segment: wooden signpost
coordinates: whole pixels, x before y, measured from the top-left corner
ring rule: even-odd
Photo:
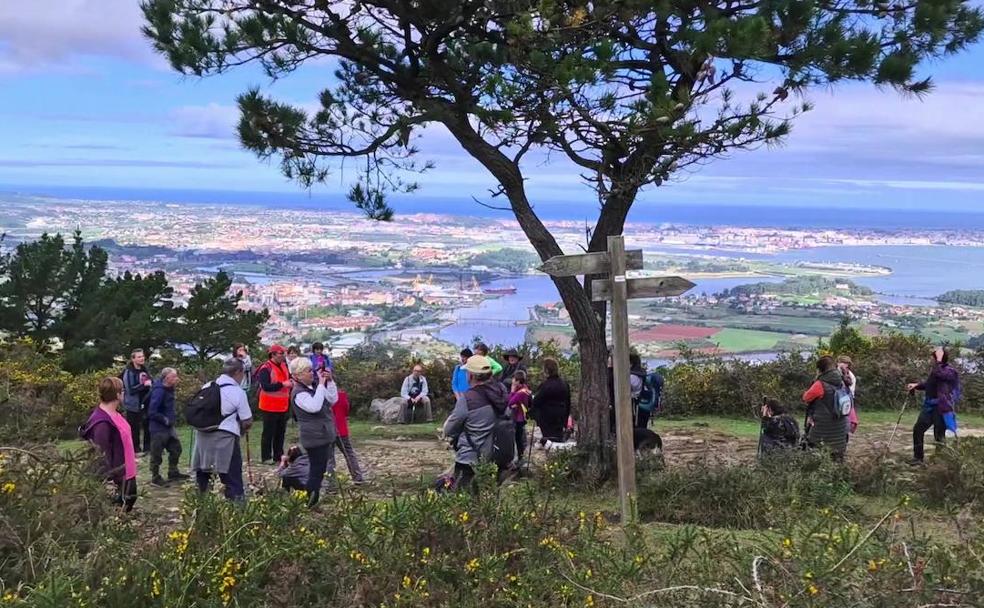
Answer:
[[[612,342],[619,498],[623,524],[636,520],[636,499],[635,466],[633,443],[633,423],[629,377],[628,299],[678,296],[694,287],[694,283],[680,277],[626,278],[626,270],[637,270],[643,267],[641,250],[625,251],[623,235],[608,236],[608,251],[574,255],[556,256],[546,261],[539,269],[552,276],[571,276],[609,273],[609,278],[593,280],[591,284],[592,298],[595,302],[611,300]]]

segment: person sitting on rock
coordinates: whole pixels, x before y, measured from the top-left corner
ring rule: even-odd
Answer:
[[[418,364],[413,367],[412,373],[404,379],[401,389],[401,397],[404,401],[400,414],[400,422],[407,425],[413,421],[415,409],[419,406],[423,407],[427,422],[433,422],[433,418],[427,381],[423,374],[423,367]]]

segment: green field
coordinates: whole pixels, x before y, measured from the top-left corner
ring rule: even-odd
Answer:
[[[748,352],[767,351],[775,349],[779,342],[787,339],[788,335],[782,333],[743,329],[727,328],[711,337],[711,340],[717,343],[721,349],[730,352]]]

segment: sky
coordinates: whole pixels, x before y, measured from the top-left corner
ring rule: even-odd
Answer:
[[[287,101],[308,105],[331,79],[330,66],[313,66],[275,83],[249,67],[203,80],[173,73],[139,32],[141,18],[137,0],[0,0],[0,190],[88,187],[116,188],[138,193],[143,189],[187,189],[252,192],[298,194],[300,187],[284,179],[277,166],[241,150],[235,137],[236,95],[255,85]],[[936,91],[922,99],[904,98],[892,90],[854,83],[807,93],[816,109],[796,120],[791,136],[781,148],[739,152],[642,194],[641,205],[691,204],[808,207],[858,207],[918,210],[984,211],[984,43],[965,53],[922,68],[936,80]],[[436,169],[419,178],[422,188],[417,196],[463,200],[486,199],[493,180],[440,128],[430,128],[420,142],[421,158],[435,161]],[[588,208],[598,203],[572,167],[557,161],[530,166],[528,188],[532,200],[569,201]],[[352,162],[348,171],[338,171],[314,192],[340,197],[357,175]]]

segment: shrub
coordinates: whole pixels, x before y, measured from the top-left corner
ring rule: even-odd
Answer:
[[[969,505],[979,512],[984,512],[984,437],[964,437],[954,444],[937,449],[925,468],[920,471],[916,484],[927,503],[936,506],[956,506]]]
[[[41,530],[45,552],[28,554],[4,544],[0,588],[5,606],[98,606],[102,608],[188,606],[292,607],[335,605],[494,607],[537,605],[592,608],[606,606],[782,606],[800,608],[823,606],[971,605],[984,591],[984,576],[974,555],[984,553],[984,536],[971,537],[959,545],[908,536],[905,515],[893,509],[871,529],[845,521],[842,511],[805,509],[785,527],[740,535],[683,527],[653,533],[638,525],[610,531],[604,515],[545,500],[525,487],[477,497],[426,491],[381,501],[346,493],[325,502],[319,514],[305,510],[303,495],[270,494],[238,507],[210,495],[188,494],[174,528],[162,528],[140,517],[117,519],[104,512],[105,497],[90,483],[60,485],[63,501],[44,506],[45,491],[38,494],[3,489],[28,474],[29,463],[17,459],[0,473],[0,502],[16,530]],[[30,555],[43,557],[42,569],[29,569]],[[53,512],[64,512],[70,517],[50,518]]]
[[[657,471],[640,480],[638,490],[639,512],[642,517],[661,522],[741,529],[777,527],[791,525],[806,514],[822,509],[847,510],[851,487],[845,469],[822,454],[789,451],[771,457],[762,463],[754,465],[716,465],[701,461],[688,466]]]

